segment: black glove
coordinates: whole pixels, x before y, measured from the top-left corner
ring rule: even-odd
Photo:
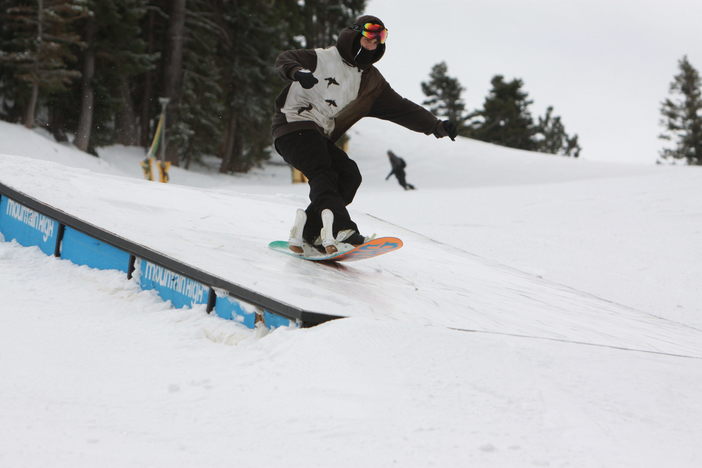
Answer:
[[[453,122],[448,120],[444,120],[439,122],[434,132],[434,134],[437,138],[441,138],[447,136],[454,142],[457,135],[458,130],[457,125]]]
[[[298,70],[294,74],[294,80],[299,82],[304,89],[311,89],[314,85],[318,83],[318,79],[314,77],[314,75],[309,71]]]

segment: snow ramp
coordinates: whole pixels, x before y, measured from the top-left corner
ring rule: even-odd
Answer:
[[[212,189],[199,189],[106,175],[26,158],[1,156],[0,182],[16,191],[160,256],[194,269],[209,277],[289,308],[281,314],[290,318],[290,313],[319,322],[336,317],[360,317],[453,328],[469,332],[492,333],[702,358],[702,330],[670,321],[523,272],[471,253],[469,245],[460,250],[369,215],[354,214],[368,232],[401,237],[405,244],[404,249],[378,258],[351,264],[317,264],[286,256],[266,248],[269,241],[284,237],[294,216],[294,202],[281,193],[250,194]]]

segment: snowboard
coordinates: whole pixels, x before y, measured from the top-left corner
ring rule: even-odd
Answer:
[[[313,261],[323,261],[340,262],[357,261],[371,258],[391,252],[402,247],[403,243],[399,238],[391,237],[383,237],[373,239],[350,250],[331,254],[325,254],[321,253],[313,255],[298,254],[289,250],[287,241],[274,241],[269,244],[269,248],[282,253],[303,259]]]

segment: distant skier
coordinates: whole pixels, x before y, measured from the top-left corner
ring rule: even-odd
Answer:
[[[353,200],[362,179],[357,164],[333,143],[361,118],[368,116],[391,121],[414,131],[454,139],[457,133],[457,126],[452,121],[441,121],[424,108],[402,97],[394,91],[374,65],[385,53],[388,30],[379,18],[366,15],[356,19],[353,25],[342,30],[335,45],[324,49],[305,49],[284,51],[278,57],[275,65],[281,76],[290,82],[276,99],[276,108],[272,128],[275,148],[285,161],[303,173],[308,179],[311,202],[305,211],[299,209],[289,239],[290,250],[303,253],[303,242],[330,253],[337,252],[342,244],[360,245],[366,240],[352,220],[346,208]]]
[[[415,188],[413,185],[406,182],[406,178],[405,171],[406,163],[403,158],[399,157],[391,151],[389,149],[387,152],[390,162],[392,168],[390,172],[386,177],[385,180],[387,180],[394,174],[398,181],[401,186],[406,190],[414,190]]]

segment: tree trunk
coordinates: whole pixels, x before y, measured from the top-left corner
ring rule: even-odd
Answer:
[[[234,158],[235,142],[238,124],[236,115],[231,115],[225,134],[225,138],[221,156],[222,160],[219,170],[220,173],[227,173],[231,171],[232,162]]]
[[[38,100],[39,91],[38,72],[38,52],[42,49],[43,35],[43,0],[38,0],[37,5],[37,28],[36,49],[33,66],[33,73],[32,88],[29,102],[25,108],[24,121],[24,126],[28,128],[33,128],[35,124],[36,108]]]
[[[32,128],[35,126],[35,122],[36,108],[38,100],[39,90],[39,86],[37,81],[32,81],[32,89],[30,99],[25,110],[24,119],[24,126],[28,128]]]
[[[58,142],[67,142],[68,138],[66,134],[66,123],[65,112],[61,105],[61,97],[55,96],[53,100],[50,101],[48,108],[48,116],[49,118],[48,127],[55,140]]]
[[[182,71],[184,38],[185,30],[186,0],[173,0],[169,22],[168,35],[168,47],[166,64],[164,68],[164,96],[171,99],[167,109],[167,121],[171,129],[178,122],[179,104],[181,90],[183,69]],[[166,140],[163,144],[167,144],[166,149],[166,159],[174,165],[178,166],[178,156],[179,152],[175,145],[168,145]]]
[[[243,152],[243,142],[240,133],[239,128],[237,128],[234,138],[234,145],[232,159],[229,170],[232,172],[246,173],[249,168],[247,163],[242,160]]]
[[[315,17],[315,14],[317,10],[317,0],[307,0],[304,4],[304,12],[305,30],[304,34],[305,40],[305,48],[310,49],[317,47],[317,38],[318,24]]]
[[[95,51],[94,47],[95,27],[95,19],[92,17],[88,19],[86,27],[86,41],[87,47],[84,55],[84,59],[82,75],[81,111],[77,130],[74,141],[74,145],[81,151],[87,151],[89,146],[92,127],[94,108],[94,92],[92,84],[95,70]]]
[[[117,131],[117,142],[127,146],[136,145],[138,141],[138,137],[137,133],[138,129],[134,107],[128,81],[126,76],[122,75],[119,79],[119,94],[122,105],[117,115],[116,129]]]
[[[153,97],[153,71],[150,70],[145,73],[143,87],[143,92],[141,104],[140,121],[140,146],[147,148],[150,146],[150,118],[151,104]],[[147,51],[150,55],[154,52],[155,44],[155,35],[154,31],[155,25],[155,12],[151,9],[148,14],[148,47]]]

